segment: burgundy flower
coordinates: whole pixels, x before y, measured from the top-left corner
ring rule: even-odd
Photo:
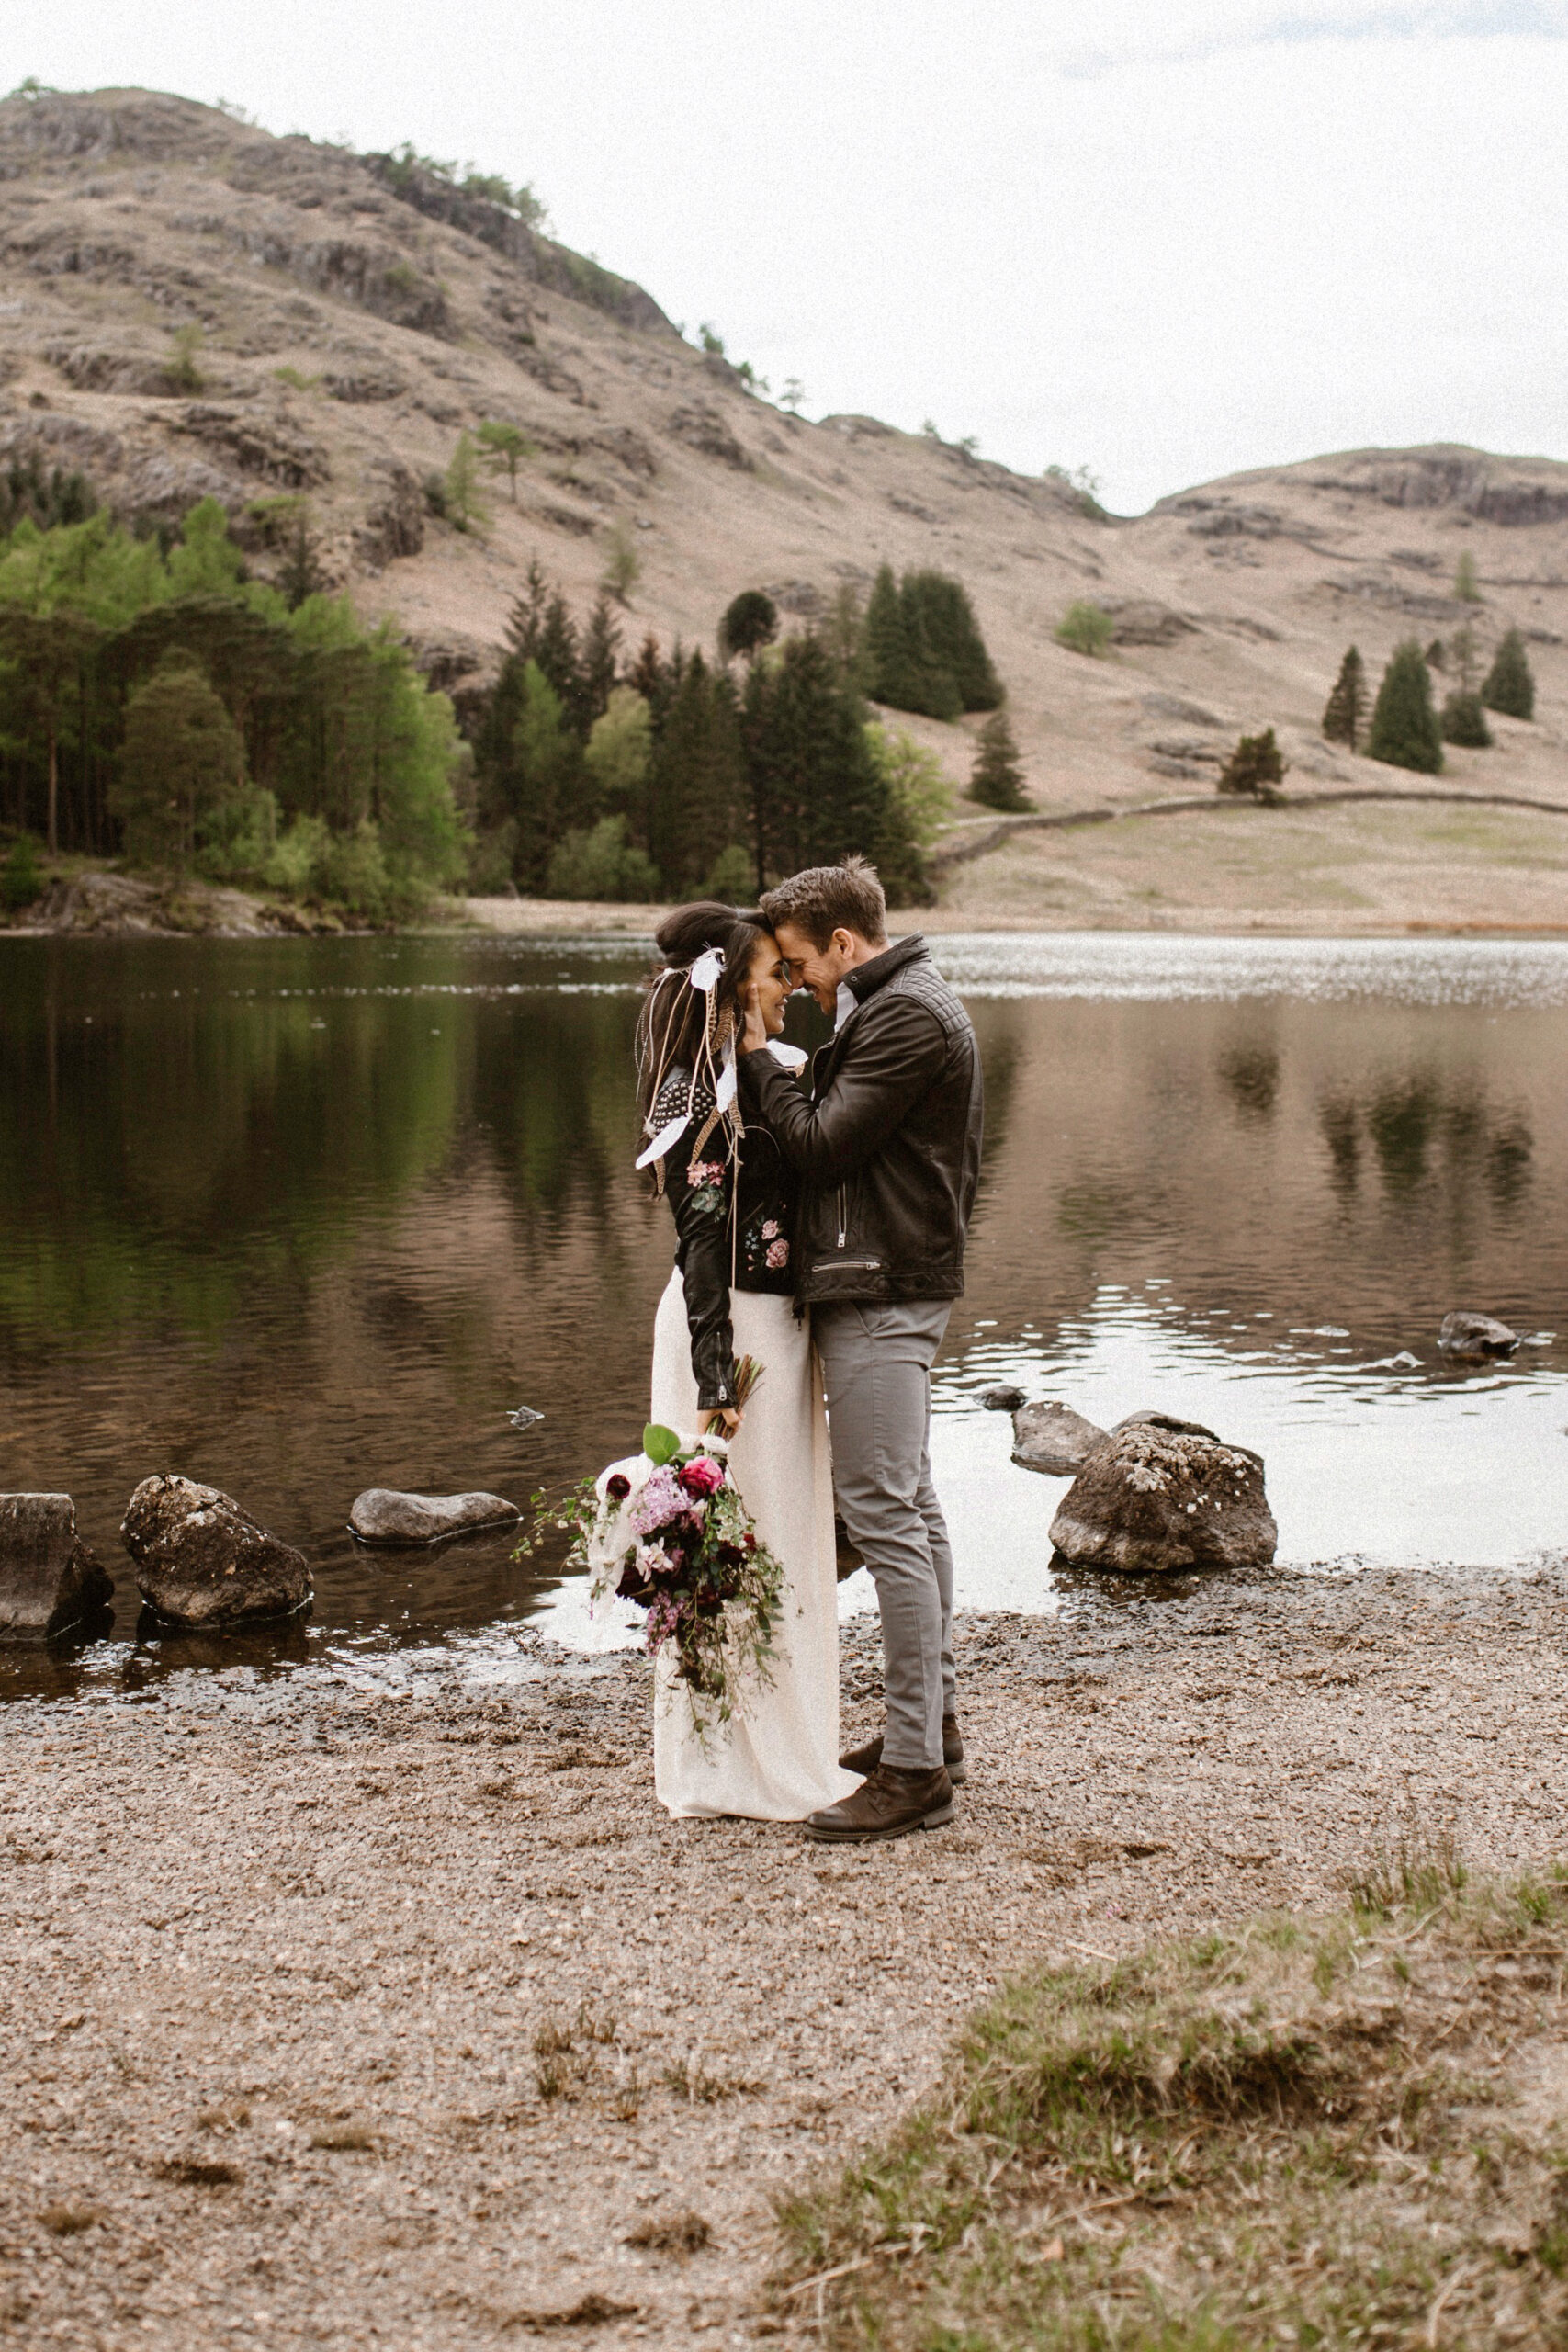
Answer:
[[[605,1492],[608,1498],[615,1502],[623,1501],[631,1492],[630,1480],[623,1474],[615,1473],[607,1480]]]
[[[721,1465],[709,1457],[700,1455],[682,1467],[678,1475],[680,1483],[690,1496],[699,1498],[710,1495],[724,1484],[725,1474]]]

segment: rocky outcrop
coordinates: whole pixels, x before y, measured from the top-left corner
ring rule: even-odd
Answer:
[[[379,457],[366,469],[368,501],[364,518],[355,534],[355,551],[361,563],[378,571],[393,560],[420,554],[424,542],[426,503],[423,491],[412,470],[393,456]]]
[[[120,1532],[134,1565],[141,1596],[165,1623],[218,1631],[292,1614],[310,1601],[314,1587],[305,1555],[265,1529],[227,1494],[173,1473],[144,1479],[130,1497]]]
[[[753,461],[719,413],[706,403],[694,403],[676,408],[667,419],[665,430],[671,438],[737,470],[753,470]]]
[[[1456,1362],[1476,1362],[1507,1359],[1519,1344],[1518,1336],[1506,1325],[1485,1315],[1465,1310],[1453,1310],[1446,1315],[1439,1329],[1438,1346],[1441,1354]]]
[[[107,1605],[115,1587],[101,1564],[78,1536],[73,1498],[60,1493],[12,1493],[0,1495],[0,1641],[58,1634]]]
[[[1253,1567],[1272,1562],[1279,1534],[1267,1501],[1262,1458],[1248,1450],[1224,1445],[1209,1432],[1162,1415],[1146,1413],[1122,1424],[1089,1454],[1051,1524],[1050,1536],[1056,1552],[1075,1566],[1126,1573],[1152,1573],[1195,1567]]]
[[[341,931],[345,926],[336,919],[320,912],[313,914],[287,903],[259,899],[236,889],[186,881],[150,883],[126,875],[89,870],[52,883],[41,898],[19,914],[12,927],[20,932],[106,936],[201,936],[250,937]]]
[[[1022,1404],[1013,1412],[1013,1445],[1011,1458],[1016,1465],[1052,1476],[1076,1476],[1095,1447],[1106,1441],[1107,1432],[1062,1403],[1047,1401]]]
[[[423,1545],[459,1534],[515,1521],[521,1515],[518,1507],[508,1499],[481,1490],[441,1497],[373,1487],[359,1494],[351,1510],[348,1525],[357,1539],[369,1544]]]

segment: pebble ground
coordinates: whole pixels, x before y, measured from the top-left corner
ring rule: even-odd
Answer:
[[[558,2345],[727,2346],[810,2333],[809,2296],[769,2307],[774,2199],[849,2156],[930,2081],[960,2018],[1003,1975],[1032,1962],[1111,1952],[1269,1907],[1327,1903],[1371,1852],[1412,1829],[1450,1830],[1478,1869],[1540,1867],[1564,1849],[1568,1568],[1516,1578],[1281,1575],[1150,1594],[1111,1584],[1069,1593],[1055,1618],[974,1616],[961,1622],[962,1706],[972,1771],[953,1827],[880,1848],[826,1849],[787,1826],[668,1822],[652,1798],[646,1667],[626,1655],[583,1665],[524,1634],[525,1679],[498,1693],[441,1681],[399,1697],[288,1673],[243,1692],[185,1674],[132,1701],[17,1702],[0,1714],[0,2342],[187,2352],[225,2346],[466,2347],[540,2335]],[[846,1732],[862,1736],[880,1714],[874,1624],[845,1628]]]

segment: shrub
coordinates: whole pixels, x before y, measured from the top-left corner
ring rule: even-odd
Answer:
[[[0,871],[0,903],[14,912],[33,904],[42,894],[45,885],[36,842],[30,834],[24,832],[15,840]]]
[[[440,511],[459,531],[481,533],[491,519],[490,503],[479,480],[479,460],[472,437],[465,427],[460,434],[442,482],[443,503]]]
[[[874,721],[865,727],[866,741],[893,802],[901,811],[911,837],[922,850],[953,814],[953,787],[939,758],[905,730],[893,731]]]
[[[616,522],[607,535],[605,545],[605,563],[601,583],[602,592],[625,606],[641,577],[642,563],[631,534],[625,522]]]
[[[699,896],[742,908],[750,903],[756,893],[756,862],[752,852],[739,843],[732,843],[719,854],[701,888]]]
[[[644,903],[660,899],[661,888],[659,874],[647,854],[627,841],[625,818],[611,815],[591,828],[570,831],[555,845],[548,861],[545,895],[554,898]]]
[[[1216,789],[1223,794],[1252,797],[1263,802],[1278,802],[1286,767],[1271,726],[1254,736],[1241,736],[1217,780]]]
[[[1113,626],[1111,617],[1101,606],[1088,600],[1075,600],[1067,608],[1055,633],[1056,641],[1070,650],[1093,657],[1102,657],[1110,645]]]
[[[197,394],[205,389],[207,380],[197,364],[196,356],[202,344],[203,331],[198,323],[192,322],[180,327],[172,337],[170,349],[160,370],[165,390],[175,394]]]
[[[1457,690],[1448,695],[1443,706],[1440,721],[1440,731],[1444,741],[1461,747],[1488,748],[1494,740],[1486,722],[1483,705],[1479,695]]]
[[[1456,567],[1453,593],[1455,599],[1466,603],[1478,603],[1482,601],[1473,555],[1467,549],[1460,554]]]
[[[1352,752],[1357,749],[1365,714],[1367,693],[1364,665],[1358,648],[1353,645],[1347,651],[1324,713],[1321,730],[1326,741],[1344,742]]]
[[[1418,641],[1411,638],[1395,649],[1381,683],[1368,741],[1368,753],[1374,759],[1419,773],[1438,774],[1443,764],[1441,739],[1432,700],[1430,676]]]
[[[1517,627],[1508,629],[1502,639],[1482,690],[1482,701],[1492,710],[1525,720],[1534,718],[1535,684],[1525,651],[1522,636]]]
[[[1005,711],[998,709],[987,720],[981,730],[969,787],[970,797],[983,805],[1003,811],[1016,812],[1028,809],[1031,805],[1023,786],[1023,774],[1017,749]]]
[[[269,887],[290,895],[304,896],[318,890],[330,832],[324,819],[312,815],[299,815],[276,841],[261,868],[261,880]]]
[[[773,599],[761,590],[748,590],[734,598],[721,618],[718,634],[719,648],[724,658],[750,656],[773,641],[778,632],[778,609]]]

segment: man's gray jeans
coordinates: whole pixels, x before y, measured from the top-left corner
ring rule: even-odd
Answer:
[[[876,1585],[882,1625],[886,1724],[883,1757],[889,1766],[909,1770],[934,1768],[942,1762],[942,1718],[956,1710],[952,1646],[953,1562],[947,1530],[931,1482],[929,1452],[931,1367],[950,1317],[950,1300],[817,1304],[812,1310],[812,1331],[824,1371],[838,1509]]]

